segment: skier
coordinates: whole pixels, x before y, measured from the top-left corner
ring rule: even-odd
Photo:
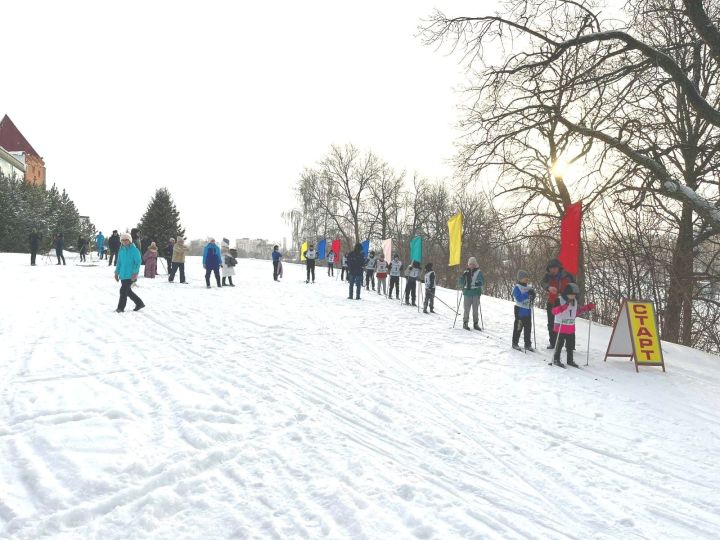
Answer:
[[[385,259],[383,253],[381,253],[378,260],[376,264],[377,290],[378,295],[381,295],[381,289],[383,294],[387,295],[387,283],[388,267],[388,263]]]
[[[84,237],[80,236],[78,238],[78,246],[79,252],[80,262],[86,262],[86,255],[88,242]]]
[[[334,251],[330,251],[328,254],[328,276],[334,276],[334,264],[336,256]]]
[[[369,256],[365,262],[365,286],[366,290],[370,290],[370,284],[372,284],[372,290],[375,290],[375,269],[377,260],[374,251],[370,251]]]
[[[63,252],[64,246],[64,238],[63,233],[59,233],[55,235],[54,240],[56,255],[58,261],[56,265],[60,265],[62,259],[62,265],[66,265],[66,263]]]
[[[218,288],[222,286],[221,282],[219,269],[222,263],[222,256],[220,248],[217,245],[214,238],[209,238],[208,242],[204,248],[202,257],[203,267],[206,270],[205,275],[206,287],[211,289],[210,278],[211,273],[214,273]]]
[[[417,280],[420,276],[421,270],[420,261],[412,261],[412,264],[407,269],[405,273],[406,280],[406,284],[404,296],[406,305],[410,305],[410,297],[412,297],[412,306],[416,306],[416,298]]]
[[[482,330],[479,324],[479,317],[478,313],[480,298],[482,294],[482,288],[484,284],[484,277],[474,256],[468,259],[467,267],[463,274],[458,280],[458,284],[462,287],[464,300],[463,328],[470,331],[469,322],[470,309],[472,308],[474,327],[475,330]]]
[[[117,256],[117,263],[114,274],[115,280],[121,282],[120,295],[118,306],[116,312],[120,313],[124,311],[128,296],[135,304],[133,311],[138,311],[145,307],[143,301],[131,289],[133,283],[136,281],[139,270],[141,259],[140,253],[136,246],[131,243],[131,235],[124,233],[120,235],[121,247]]]
[[[158,250],[157,246],[155,242],[151,242],[151,243],[144,255],[142,257],[145,266],[144,271],[144,277],[154,279],[157,274],[157,268]]]
[[[390,270],[389,274],[390,278],[390,285],[388,293],[388,298],[391,299],[393,290],[394,288],[396,295],[396,299],[399,299],[399,284],[401,273],[403,269],[403,264],[399,257],[398,253],[395,253],[391,262],[390,263]]]
[[[279,251],[279,245],[274,245],[272,254],[273,272],[273,277],[274,281],[279,281],[278,278],[280,261],[283,255]]]
[[[345,280],[347,275],[348,282],[349,280],[349,273],[347,267],[347,254],[342,255],[341,266],[341,274],[340,278],[342,282],[343,281]]]
[[[558,304],[551,310],[555,316],[554,328],[557,338],[556,346],[553,358],[553,364],[561,367],[565,367],[560,360],[560,355],[564,344],[567,352],[567,365],[574,367],[579,367],[574,361],[573,356],[575,341],[575,320],[578,315],[595,309],[595,304],[591,303],[578,307],[577,297],[579,293],[579,286],[575,283],[569,283],[562,292]]]
[[[231,277],[235,275],[235,266],[238,262],[232,254],[229,245],[229,241],[225,238],[221,243],[222,265],[222,285],[226,287],[226,279],[229,280],[229,286],[234,287]]]
[[[102,233],[103,232],[99,231],[95,238],[96,242],[96,245],[99,259],[101,260],[103,259],[104,251],[104,246],[105,238]]]
[[[517,282],[513,289],[512,294],[514,301],[515,299],[514,314],[515,318],[512,339],[512,348],[516,350],[522,350],[519,345],[519,339],[522,331],[524,335],[524,342],[525,350],[532,352],[535,351],[531,345],[531,331],[532,325],[531,306],[535,298],[535,290],[528,285],[529,276],[525,270],[519,270],[517,274]]]
[[[430,313],[434,313],[434,302],[436,282],[436,275],[432,263],[427,263],[425,267],[424,286],[425,284],[425,295],[423,313],[427,314],[429,306]]]
[[[31,257],[31,266],[36,266],[36,256],[39,249],[39,244],[41,239],[41,235],[36,231],[38,230],[34,230],[29,236],[30,249]]]
[[[348,255],[347,260],[349,280],[349,294],[348,299],[353,299],[353,285],[355,286],[356,290],[355,300],[360,300],[360,293],[362,286],[364,260],[361,243],[357,243],[354,250]]]
[[[174,247],[176,241],[175,238],[170,238],[167,245],[166,245],[164,253],[164,257],[166,261],[168,275],[171,270],[173,251]]]
[[[314,244],[310,243],[307,250],[303,254],[303,256],[306,260],[306,271],[307,275],[306,279],[306,283],[310,283],[311,278],[312,276],[312,283],[316,282],[315,281],[315,265],[318,254],[314,248]]]
[[[182,236],[178,236],[175,244],[173,248],[172,261],[172,267],[168,279],[169,282],[173,282],[176,273],[179,269],[180,275],[180,283],[186,283],[184,270],[185,258],[187,249],[184,244],[184,240]]]
[[[112,234],[108,240],[108,249],[109,255],[108,262],[108,266],[113,265],[113,259],[116,266],[118,254],[121,244],[120,237],[117,230],[113,230]]]
[[[546,306],[547,318],[547,325],[549,336],[549,344],[547,349],[555,349],[557,334],[554,329],[554,324],[555,318],[552,309],[559,304],[559,294],[566,288],[569,283],[575,283],[575,278],[564,270],[561,263],[558,259],[551,259],[546,268],[546,273],[542,281],[542,287],[547,293],[547,302]]]

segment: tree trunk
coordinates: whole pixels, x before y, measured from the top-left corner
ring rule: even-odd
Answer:
[[[676,343],[689,343],[692,324],[692,301],[693,279],[693,237],[692,208],[684,203],[680,222],[678,236],[673,251],[669,288],[667,292],[662,331],[662,339]],[[681,342],[681,322],[684,329]],[[685,308],[686,302],[689,309]]]

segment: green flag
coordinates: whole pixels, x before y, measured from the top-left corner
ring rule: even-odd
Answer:
[[[415,236],[410,242],[410,254],[411,262],[416,261],[420,263],[422,262],[422,236]]]

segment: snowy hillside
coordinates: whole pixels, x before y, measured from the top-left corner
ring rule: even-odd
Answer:
[[[529,355],[510,350],[511,303],[483,297],[484,333],[452,329],[452,313],[440,304],[432,316],[364,291],[361,302],[347,300],[347,287],[318,270],[318,284],[305,286],[303,268],[287,263],[284,282],[273,283],[269,261],[239,260],[236,288],[206,290],[199,259],[189,258],[188,285],[141,278],[138,291],[148,308],[116,315],[117,287],[107,266],[56,266],[28,267],[28,255],[0,254],[0,266],[6,287],[0,329],[0,538],[202,539],[235,538],[577,538],[717,538],[720,533],[720,358],[665,343],[667,371],[642,367],[639,375],[627,360],[602,361],[610,329],[594,327],[589,369],[563,370],[548,366],[546,351]],[[579,324],[577,362],[585,365],[586,326]],[[545,346],[544,312],[538,311],[538,347]],[[453,305],[456,293],[442,290],[439,297]]]

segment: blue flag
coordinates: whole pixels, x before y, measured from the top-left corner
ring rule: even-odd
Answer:
[[[370,244],[369,240],[366,240],[361,243],[363,253],[365,258],[367,258],[369,254],[369,244]]]
[[[323,239],[318,242],[317,248],[318,256],[318,260],[322,260],[325,258],[326,254],[326,241],[327,240]]]
[[[415,236],[410,242],[410,254],[411,262],[416,261],[421,264],[422,260],[422,236]]]

